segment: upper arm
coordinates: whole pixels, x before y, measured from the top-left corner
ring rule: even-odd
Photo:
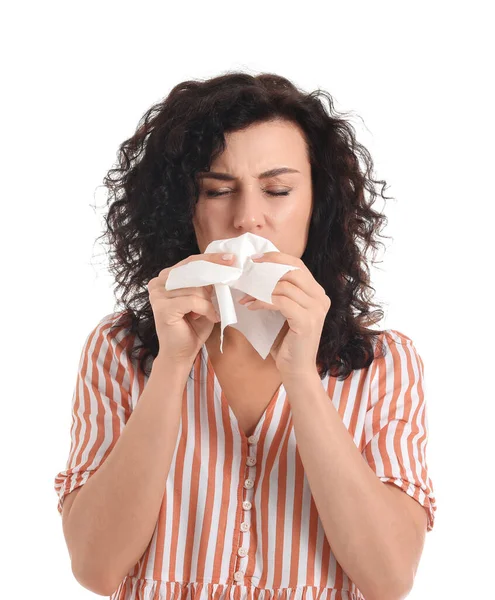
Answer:
[[[400,508],[404,517],[409,523],[411,527],[411,538],[403,540],[404,545],[411,554],[409,566],[413,569],[411,574],[413,581],[416,574],[424,547],[428,517],[427,510],[414,499],[397,486],[390,482],[384,482],[385,489],[394,497],[396,503]]]
[[[74,566],[72,547],[70,535],[68,525],[68,520],[69,514],[76,497],[82,489],[82,487],[78,487],[78,488],[67,494],[62,500],[62,522],[63,532],[66,543],[71,561],[72,569]]]
[[[376,376],[371,378],[369,405],[365,416],[363,457],[382,482],[391,484],[422,506],[427,518],[427,532],[433,528],[436,506],[433,484],[427,468],[426,451],[428,436],[428,425],[424,387],[424,370],[422,360],[412,341],[402,334],[392,331],[392,335],[384,339],[385,355],[375,359],[376,363],[374,367]],[[410,513],[416,513],[417,523],[423,517],[413,504],[409,501]],[[407,499],[402,503],[406,505]]]
[[[67,521],[68,516],[75,499],[79,493],[82,489],[82,487],[78,487],[78,488],[67,494],[63,500],[62,505],[62,521],[64,528],[64,534],[65,532],[65,528]]]
[[[137,373],[126,349],[126,330],[122,327],[113,327],[115,319],[113,314],[103,318],[87,337],[81,353],[72,402],[72,424],[70,433],[71,445],[65,469],[59,472],[55,477],[54,486],[58,496],[58,511],[62,516],[62,508],[68,495],[85,484],[106,459],[116,443],[132,412],[132,396],[131,392]]]
[[[400,502],[404,511],[408,516],[415,530],[418,541],[419,540],[423,543],[425,538],[425,534],[427,529],[428,517],[428,511],[412,497],[391,482],[383,482],[387,490],[395,496],[398,502]]]
[[[65,537],[71,560],[71,567],[73,575],[82,586],[96,594],[100,595],[109,596],[114,590],[110,591],[106,588],[101,586],[100,582],[95,582],[90,578],[88,578],[88,574],[77,570],[78,566],[72,555],[71,549],[73,546],[68,526],[68,517],[76,498],[83,488],[81,486],[66,495],[62,500],[62,518],[64,537]]]

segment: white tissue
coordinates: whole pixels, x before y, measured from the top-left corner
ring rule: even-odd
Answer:
[[[249,257],[256,253],[279,252],[275,245],[265,238],[248,232],[238,237],[213,241],[207,247],[204,253],[232,252],[235,256],[232,266],[202,260],[198,260],[173,268],[170,272],[164,288],[170,290],[187,287],[214,285],[215,294],[212,298],[212,303],[220,315],[220,350],[223,354],[223,330],[229,325],[242,332],[261,357],[265,359],[286,319],[278,310],[263,309],[252,311],[236,301],[246,294],[272,305],[272,293],[279,279],[288,271],[300,269],[294,266],[270,262],[255,263]]]

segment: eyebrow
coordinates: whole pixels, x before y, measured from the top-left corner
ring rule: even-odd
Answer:
[[[285,173],[300,173],[300,171],[291,168],[283,167],[279,167],[260,173],[258,176],[259,179],[273,177]],[[199,176],[200,179],[210,178],[215,179],[226,181],[232,181],[237,178],[227,173],[220,172],[208,171],[209,172],[200,173]]]

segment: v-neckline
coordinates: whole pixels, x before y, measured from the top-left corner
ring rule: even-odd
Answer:
[[[218,378],[216,374],[207,349],[206,344],[203,344],[201,351],[204,360],[207,366],[207,370],[211,377],[214,385],[214,397],[220,404],[222,410],[226,411],[230,418],[230,422],[234,424],[243,441],[248,441],[252,438],[259,438],[268,417],[273,411],[280,397],[285,396],[285,389],[283,381],[275,391],[270,401],[261,416],[251,436],[247,436],[245,432],[241,426],[222,389]]]

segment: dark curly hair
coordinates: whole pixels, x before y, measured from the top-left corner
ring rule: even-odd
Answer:
[[[324,323],[317,356],[317,366],[321,379],[328,373],[345,380],[353,370],[369,366],[377,356],[373,351],[385,330],[368,329],[385,315],[370,299],[369,268],[366,262],[366,253],[371,245],[375,254],[379,243],[376,239],[388,218],[371,208],[377,195],[375,184],[382,184],[380,195],[384,198],[385,181],[372,179],[373,162],[368,151],[356,141],[354,127],[335,111],[330,93],[321,90],[305,93],[284,77],[269,73],[254,76],[240,72],[227,72],[207,80],[185,81],[175,86],[165,99],[152,106],[142,117],[134,134],[120,145],[117,166],[109,170],[103,181],[108,192],[105,237],[110,248],[110,270],[122,292],[117,300],[124,308],[113,327],[127,327],[133,341],[131,356],[138,359],[141,371],[148,376],[151,368],[146,362],[157,356],[159,346],[147,286],[148,281],[164,269],[191,255],[200,253],[192,223],[195,205],[199,195],[198,172],[209,170],[210,164],[225,148],[225,133],[243,129],[255,123],[281,119],[293,122],[303,130],[309,150],[312,179],[313,205],[307,244],[301,259],[332,300]],[[329,112],[325,110],[320,96],[328,100]],[[359,163],[359,158],[363,158],[364,170]],[[368,201],[365,197],[365,190],[371,195]]]

